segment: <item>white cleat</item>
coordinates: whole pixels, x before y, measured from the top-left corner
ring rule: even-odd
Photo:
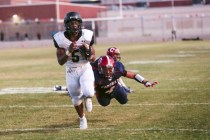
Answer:
[[[68,91],[67,88],[68,87],[58,85],[54,85],[53,90],[54,91]]]
[[[53,90],[54,91],[61,91],[62,87],[63,86],[58,85],[54,85]]]
[[[88,128],[87,124],[87,120],[85,116],[84,115],[81,119],[80,117],[80,129],[87,129]]]
[[[90,112],[92,111],[92,99],[90,98],[85,98],[85,106],[87,111]]]

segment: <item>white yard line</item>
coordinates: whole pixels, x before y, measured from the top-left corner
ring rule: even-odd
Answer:
[[[18,88],[8,88],[0,89],[0,95],[11,94],[35,94],[50,93],[54,93],[67,94],[67,91],[53,91],[53,88],[39,87],[20,87]],[[179,88],[167,89],[151,88],[150,89],[146,88],[143,88],[139,90],[149,90],[156,91],[154,90],[162,91],[160,90],[165,91],[180,90],[184,91],[195,90],[200,90],[200,88]],[[202,88],[202,90],[210,90],[210,88]]]
[[[8,88],[0,89],[0,95],[7,94],[14,94],[21,93],[25,94],[26,93],[30,94],[39,93],[37,94],[44,93],[67,93],[67,91],[53,91],[53,86],[52,88],[48,87],[19,87],[17,88]]]
[[[210,102],[205,102],[207,103],[150,103],[134,104],[126,104],[122,106],[183,106],[198,105],[210,105]],[[23,105],[11,105],[7,106],[0,106],[0,108],[27,108],[25,109],[30,108],[64,108],[75,107],[72,105],[25,105],[27,106]],[[95,107],[100,107],[100,105],[92,105]],[[119,105],[109,105],[113,107],[116,106],[121,106]]]
[[[173,60],[150,60],[146,61],[131,61],[125,64],[153,64],[166,63],[171,63],[175,61]]]
[[[176,132],[180,132],[178,131],[182,132],[184,131],[193,132],[210,132],[210,130],[206,129],[188,128],[190,129],[186,128],[135,128],[125,129],[109,128],[89,128],[84,131],[92,131],[102,130],[106,130],[110,131],[109,130],[113,131],[113,130],[130,131],[161,131]],[[23,132],[40,131],[48,131],[65,130],[79,130],[80,132],[80,129],[78,128],[61,127],[55,127],[53,128],[22,128],[6,129],[0,129],[0,133],[18,132]],[[83,131],[85,130],[81,130]]]

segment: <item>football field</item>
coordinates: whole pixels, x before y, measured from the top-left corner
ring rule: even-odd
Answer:
[[[122,61],[126,69],[140,74],[150,81],[158,81],[159,84],[152,88],[147,88],[134,80],[123,78],[125,83],[134,90],[134,93],[128,95],[129,100],[126,105],[120,105],[114,98],[109,107],[101,107],[94,96],[93,101],[93,110],[91,113],[85,112],[88,122],[88,130],[79,130],[79,119],[67,93],[65,92],[56,92],[52,90],[53,85],[65,85],[65,66],[60,66],[57,62],[54,46],[21,48],[4,48],[0,49],[0,140],[20,139],[21,140],[30,139],[55,140],[85,140],[125,140],[129,139],[136,140],[144,139],[155,140],[167,140],[171,139],[176,140],[187,140],[191,139],[204,140],[210,139],[210,41],[192,41],[180,42],[175,42],[153,43],[131,44],[120,44],[114,46],[119,48],[121,52]],[[95,45],[95,49],[97,57],[105,54],[107,48],[112,46]]]

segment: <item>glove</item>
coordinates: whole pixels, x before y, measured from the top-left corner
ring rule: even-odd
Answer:
[[[88,49],[89,51],[90,47],[89,45],[84,43],[83,45],[87,51]]]
[[[143,83],[145,87],[152,87],[156,85],[157,84],[159,83],[157,82],[152,82],[146,81]]]
[[[79,49],[81,53],[85,55],[86,59],[87,58],[91,56],[91,48],[88,44],[84,44],[79,48],[81,49]]]
[[[134,93],[134,89],[133,91],[130,87],[123,86],[125,90],[129,93]]]

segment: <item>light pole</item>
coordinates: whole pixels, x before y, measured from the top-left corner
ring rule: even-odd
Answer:
[[[119,5],[120,13],[120,17],[123,18],[123,14],[122,5],[122,0],[119,0]]]
[[[176,39],[176,30],[175,25],[174,12],[174,0],[171,0],[172,12],[172,32],[171,30],[172,37],[172,41],[175,41]]]
[[[60,18],[60,9],[59,0],[56,0],[56,16],[57,24],[59,22]]]

